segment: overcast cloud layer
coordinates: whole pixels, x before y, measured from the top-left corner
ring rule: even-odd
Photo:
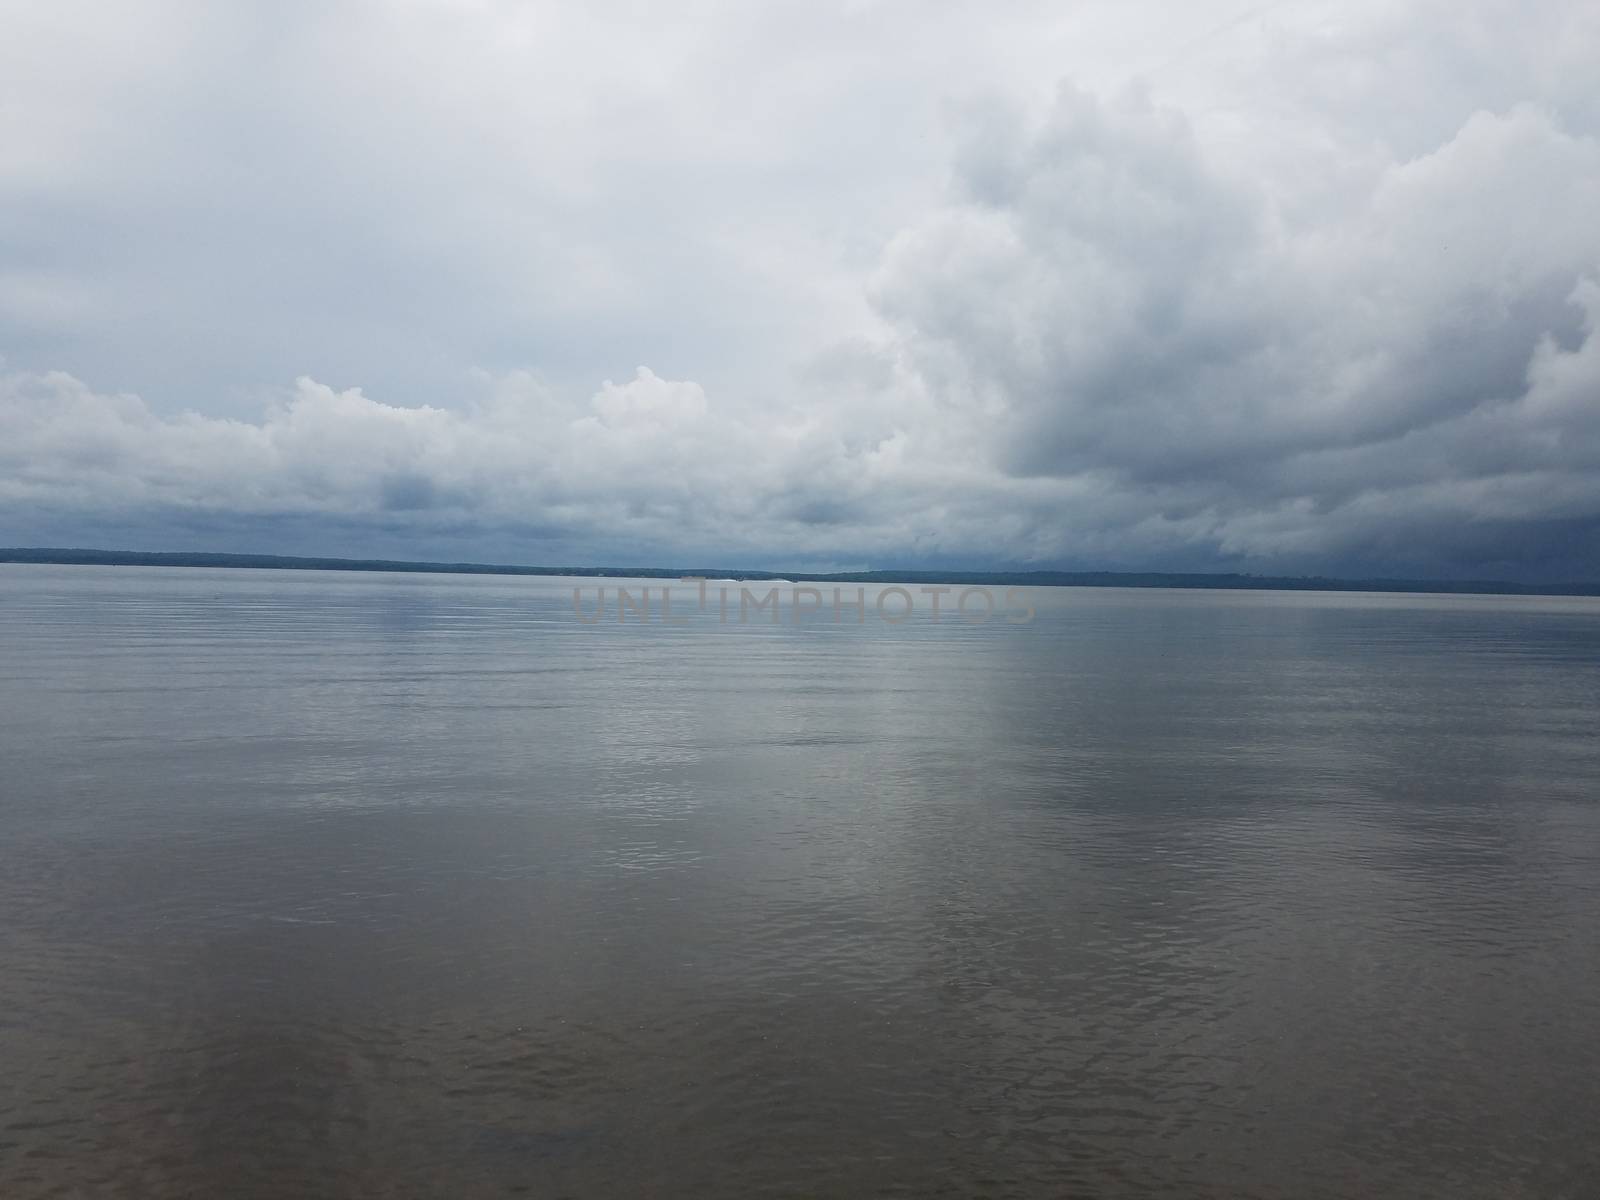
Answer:
[[[1600,8],[1590,3],[956,4],[893,2],[635,5],[0,3],[0,543],[493,559],[497,561],[829,567],[948,564],[1600,579]]]

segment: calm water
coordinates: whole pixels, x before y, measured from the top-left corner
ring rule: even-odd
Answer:
[[[1592,1196],[1600,1165],[1600,603],[1581,600],[1067,590],[1041,592],[1033,623],[807,625],[580,625],[566,580],[11,566],[0,571],[0,1196],[261,1197]]]

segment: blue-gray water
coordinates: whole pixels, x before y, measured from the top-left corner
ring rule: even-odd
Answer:
[[[16,566],[0,570],[0,1196],[29,1197],[931,1196],[1524,1197],[1592,1196],[1600,1164],[1600,606],[1589,600],[1098,590],[1041,590],[1034,622],[862,624],[580,624],[567,580]]]

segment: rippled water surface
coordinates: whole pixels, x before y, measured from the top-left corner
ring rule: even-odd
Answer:
[[[1041,590],[1034,622],[805,623],[580,624],[568,579],[6,566],[0,572],[0,1196],[391,1197],[1107,1196],[1330,1197],[1593,1196],[1600,1164],[1600,603],[1586,600],[1101,590]]]

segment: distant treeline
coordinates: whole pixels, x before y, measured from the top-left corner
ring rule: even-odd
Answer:
[[[1600,583],[1519,584],[1500,581],[1437,581],[1394,579],[1346,579],[1217,573],[909,570],[882,570],[820,574],[716,568],[676,568],[609,566],[525,566],[460,562],[452,563],[220,553],[149,552],[56,548],[0,548],[0,562],[49,564],[356,571],[416,573],[645,578],[677,579],[686,576],[752,581],[797,580],[828,583],[952,584],[974,586],[1125,587],[1208,589],[1600,596]]]

